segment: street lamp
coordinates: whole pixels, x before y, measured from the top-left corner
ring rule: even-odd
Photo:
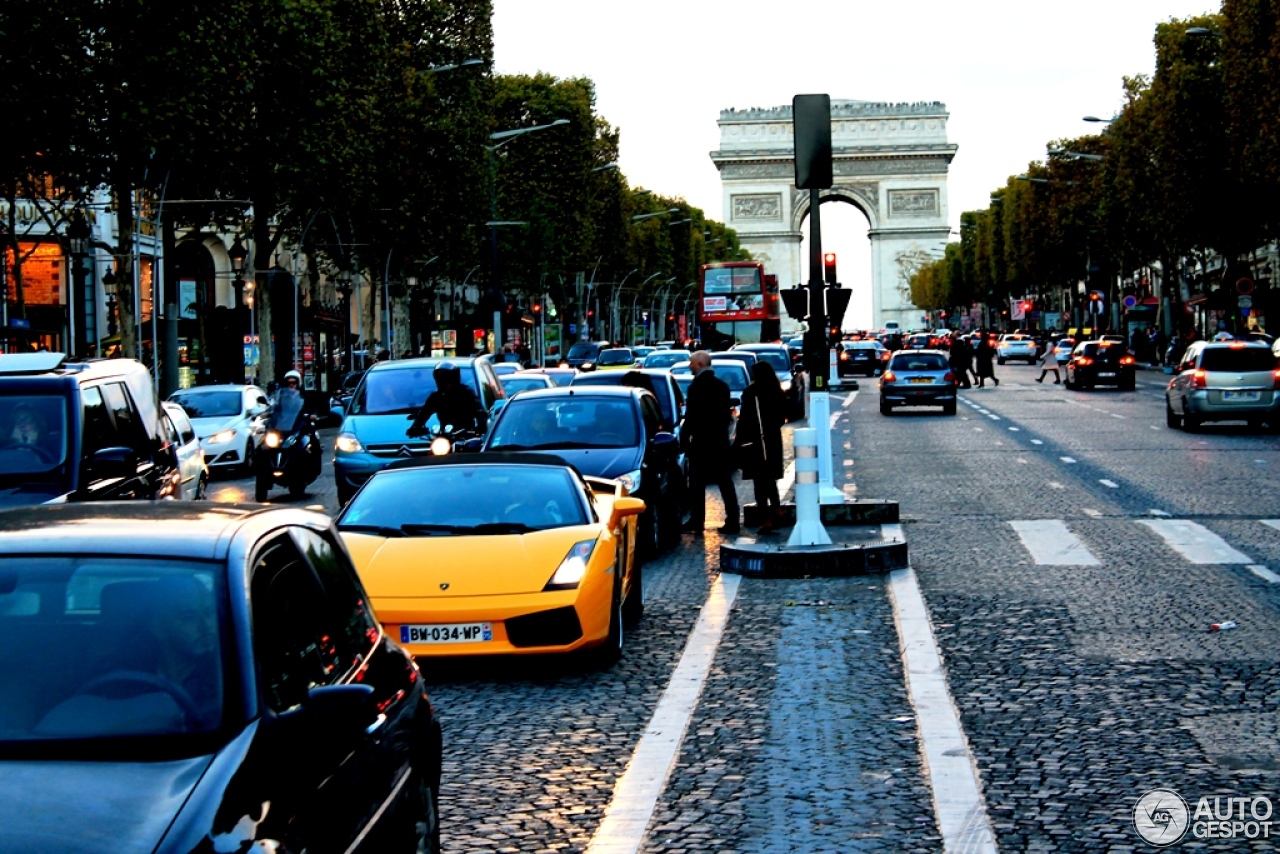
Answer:
[[[546,124],[491,133],[489,139],[495,144],[485,146],[489,168],[490,202],[491,220],[486,224],[490,231],[491,291],[489,298],[493,306],[494,334],[494,354],[497,358],[502,346],[501,333],[501,315],[504,304],[504,299],[501,291],[498,264],[497,229],[498,225],[527,224],[523,223],[498,221],[497,212],[496,173],[495,151],[516,137],[544,129],[570,124],[568,119],[558,119]]]
[[[608,170],[615,170],[619,168],[619,164],[615,161],[611,161],[611,162],[592,168],[591,173],[600,172]]]
[[[661,211],[632,215],[631,221],[636,222],[656,217],[666,216],[674,213],[678,213],[682,212],[680,208],[676,207],[672,207]]]
[[[470,58],[454,64],[446,64],[430,66],[423,70],[423,73],[438,73],[450,71],[462,68],[484,65],[484,60],[476,58]]]
[[[71,218],[67,231],[72,267],[72,295],[69,302],[68,323],[68,339],[65,347],[68,358],[73,358],[78,350],[87,356],[88,344],[95,341],[92,328],[96,313],[92,309],[95,303],[91,296],[87,294],[86,276],[83,261],[88,252],[91,233],[87,220],[82,212],[77,211]]]
[[[1083,116],[1083,121],[1094,123],[1102,123],[1109,124],[1117,120],[1115,118],[1105,119],[1091,115]]]
[[[1088,153],[1073,152],[1058,148],[1059,149],[1048,149],[1049,155],[1056,155],[1071,159],[1079,159],[1091,161],[1102,161],[1106,159],[1105,155],[1092,154]]]

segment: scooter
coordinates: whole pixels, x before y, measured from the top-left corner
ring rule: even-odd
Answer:
[[[270,414],[262,443],[255,457],[255,500],[265,502],[274,486],[286,487],[292,500],[304,497],[306,487],[318,478],[322,469],[322,449],[315,431],[316,418],[302,413],[302,395],[293,389],[282,389]]]
[[[456,430],[450,425],[446,425],[442,428],[437,426],[432,428],[430,434],[432,438],[430,444],[430,451],[433,456],[442,456],[471,450],[467,443],[479,438],[474,431],[463,429]]]

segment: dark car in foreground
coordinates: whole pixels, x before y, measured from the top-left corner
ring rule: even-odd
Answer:
[[[894,354],[880,377],[880,412],[884,415],[891,415],[894,408],[902,406],[941,406],[945,415],[956,415],[956,378],[949,365],[946,353],[935,351],[921,351],[903,350]]]
[[[1113,385],[1123,390],[1133,391],[1136,386],[1136,366],[1134,357],[1130,355],[1123,343],[1109,340],[1097,340],[1078,343],[1065,366],[1066,375],[1064,381],[1066,388],[1072,390],[1092,388],[1101,385]]]
[[[1280,429],[1280,368],[1271,348],[1264,342],[1231,341],[1227,342],[1196,342],[1189,346],[1165,392],[1167,425],[1195,431],[1203,422],[1243,420],[1256,429],[1266,422],[1274,429]]]
[[[662,417],[655,396],[639,388],[604,386],[572,386],[567,388],[527,391],[509,401],[491,426],[482,450],[497,452],[524,451],[554,453],[585,475],[622,481],[629,493],[643,500],[647,506],[639,521],[639,544],[643,553],[649,557],[678,542],[684,479],[679,463],[679,443],[673,434],[662,429]]]
[[[440,730],[414,660],[384,634],[330,519],[298,509],[166,502],[43,507],[0,512],[0,741],[0,851],[13,852],[439,851],[437,800],[441,765]]]

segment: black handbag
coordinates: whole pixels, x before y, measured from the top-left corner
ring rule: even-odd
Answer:
[[[732,463],[735,469],[742,471],[744,478],[752,479],[755,471],[767,457],[763,444],[763,427],[758,398],[753,400],[757,421],[757,439],[749,441],[740,441],[739,435],[735,434],[732,452]]]

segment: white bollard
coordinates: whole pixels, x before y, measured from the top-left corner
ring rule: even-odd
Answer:
[[[788,546],[813,545],[830,545],[832,541],[822,525],[819,501],[818,478],[818,432],[813,428],[801,428],[793,431],[793,442],[795,458],[795,493],[796,523],[788,541]]]
[[[820,504],[843,504],[845,500],[844,493],[834,486],[830,406],[830,395],[826,392],[814,392],[809,395],[810,399],[810,426],[817,431],[818,467],[818,498]]]

